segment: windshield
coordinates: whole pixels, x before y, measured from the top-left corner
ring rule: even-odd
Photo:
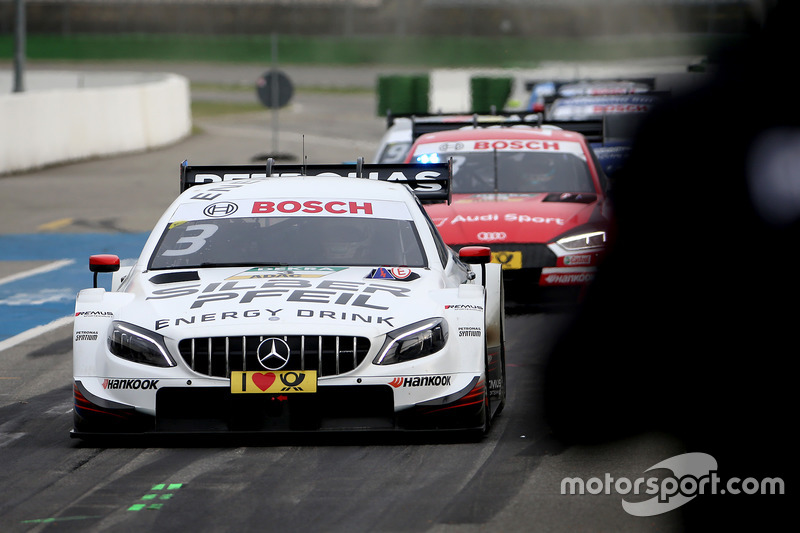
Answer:
[[[164,232],[149,265],[152,270],[179,268],[242,266],[392,266],[425,267],[427,263],[420,240],[411,220],[328,217],[293,217],[252,217],[197,220],[171,223]]]
[[[573,154],[566,153],[516,152],[503,152],[464,153],[439,153],[440,161],[453,157],[454,172],[452,185],[454,193],[536,193],[559,192],[596,192],[589,170],[585,161]]]

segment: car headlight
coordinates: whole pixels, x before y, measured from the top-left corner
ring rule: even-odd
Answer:
[[[378,365],[388,365],[416,359],[430,355],[439,351],[445,346],[448,336],[447,322],[442,318],[431,318],[395,330],[387,334],[386,340],[378,355],[373,362]]]
[[[161,367],[169,367],[176,366],[165,345],[163,336],[126,322],[115,321],[111,324],[108,336],[108,346],[111,353],[123,359],[137,363]]]
[[[558,245],[567,250],[581,250],[605,246],[606,242],[606,233],[603,231],[594,231],[570,236],[562,238],[556,241]]]

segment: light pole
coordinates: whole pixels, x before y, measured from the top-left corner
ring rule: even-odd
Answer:
[[[25,0],[15,0],[16,15],[15,20],[15,43],[14,66],[14,77],[13,92],[24,92],[24,70],[25,52],[26,30],[25,5]]]

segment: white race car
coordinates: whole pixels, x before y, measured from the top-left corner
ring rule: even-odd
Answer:
[[[446,246],[422,206],[422,202],[449,201],[452,164],[430,165],[274,165],[271,160],[264,166],[181,166],[181,193],[158,222],[134,265],[120,267],[119,257],[106,254],[89,258],[96,285],[77,294],[74,325],[74,438],[104,435],[350,430],[463,430],[483,435],[505,403],[504,300],[500,265],[490,263],[490,249],[481,246],[462,249],[459,256]],[[97,285],[99,272],[112,272],[109,291]]]

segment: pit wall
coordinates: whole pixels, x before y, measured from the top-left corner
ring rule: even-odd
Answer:
[[[24,92],[12,92],[13,80],[9,72],[0,70],[0,175],[27,171],[55,164],[139,151],[165,146],[190,135],[192,126],[189,80],[176,74],[126,73],[26,72],[23,79]]]

